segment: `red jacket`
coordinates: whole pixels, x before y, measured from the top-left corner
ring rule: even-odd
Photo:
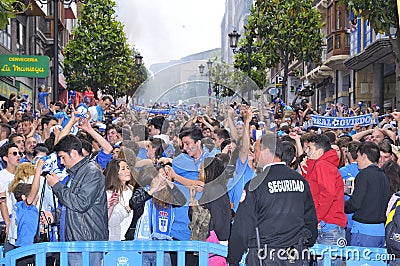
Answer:
[[[310,160],[310,163],[307,162],[307,174],[306,179],[309,183],[316,210],[319,223],[322,219],[326,223],[335,224],[345,228],[347,224],[347,218],[344,212],[344,184],[338,168],[339,163],[339,159],[335,150],[330,150],[323,154],[318,160],[314,161]]]

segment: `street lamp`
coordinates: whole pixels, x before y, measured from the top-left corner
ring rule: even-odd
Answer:
[[[201,64],[198,66],[200,75],[203,76],[203,73],[205,75],[204,76],[208,76],[209,80],[208,92],[209,98],[209,103],[211,102],[211,98],[210,97],[212,93],[211,82],[211,70],[213,63],[210,59],[207,61],[207,65],[208,73],[205,74],[204,73],[205,67],[203,64]],[[219,93],[218,86],[216,92],[217,109],[218,111],[218,99]]]
[[[70,5],[74,2],[88,3],[86,2],[89,0],[37,0],[42,4],[47,4],[52,3],[53,5],[53,14],[54,18],[53,19],[54,23],[53,28],[53,39],[54,37],[53,44],[53,76],[53,99],[55,102],[58,101],[59,92],[58,89],[59,69],[58,56],[59,51],[58,42],[58,33],[59,35],[58,24],[59,17],[58,10],[58,5],[60,1],[63,5]]]
[[[135,64],[138,66],[142,64],[143,55],[142,57],[139,52],[135,57]]]
[[[231,47],[234,54],[236,54],[240,52],[245,53],[247,53],[247,57],[248,61],[247,70],[248,77],[251,78],[251,54],[253,49],[255,49],[256,48],[252,48],[252,39],[249,35],[247,38],[247,43],[246,47],[242,47],[238,49],[237,48],[238,42],[241,35],[234,28],[233,32],[229,33],[228,36],[230,40],[230,47]],[[248,98],[250,101],[251,97],[251,91],[252,90],[248,89]]]
[[[142,57],[140,53],[139,53],[135,55],[135,63],[137,70],[139,70],[141,65],[142,65],[142,62],[143,56]],[[129,101],[128,100],[128,88],[127,86],[126,93],[126,105],[127,105]],[[132,96],[133,98],[133,93]],[[136,74],[138,74],[137,72]]]

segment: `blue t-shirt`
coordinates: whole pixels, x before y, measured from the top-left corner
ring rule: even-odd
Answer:
[[[20,160],[20,164],[27,162],[30,162],[26,156],[22,157]]]
[[[245,162],[241,162],[240,156],[237,160],[234,174],[234,178],[229,180],[227,185],[228,193],[230,200],[234,205],[234,211],[236,212],[239,204],[242,193],[246,183],[251,180],[254,176],[254,172],[250,167],[248,164],[248,157]]]
[[[347,180],[347,179],[352,177],[355,178],[359,172],[358,165],[356,162],[354,162],[346,166],[340,168],[339,171],[343,179],[343,180]],[[351,214],[346,214],[347,218],[348,218],[347,227],[348,228],[352,228],[353,224],[353,220],[352,219],[353,213]],[[344,195],[344,199],[346,202],[349,198],[350,200],[350,196],[346,195]]]
[[[39,214],[37,207],[34,205],[27,206],[24,201],[20,201],[15,204],[16,208],[16,221],[18,225],[17,228],[17,235],[18,237],[15,243],[16,246],[24,246],[28,245],[33,244],[35,234],[37,229]]]
[[[112,154],[106,154],[102,148],[97,155],[95,159],[95,162],[99,164],[104,170],[109,162],[112,160]]]
[[[340,168],[339,171],[343,179],[345,180],[351,177],[353,177],[355,178],[359,171],[358,166],[359,165],[355,162],[352,163]]]
[[[47,110],[48,106],[47,108],[46,97],[50,94],[47,92],[39,92],[38,95],[38,99],[40,104],[41,102],[45,109],[46,108]]]
[[[147,152],[145,148],[140,148],[137,155],[137,158],[142,159],[148,159],[147,154]]]
[[[100,105],[98,105],[96,106],[97,114],[98,114],[97,121],[100,122],[104,121],[104,112]]]
[[[211,157],[209,153],[205,150],[198,160],[196,162],[193,158],[186,154],[182,153],[172,160],[172,168],[174,169],[175,173],[183,177],[193,180],[198,180],[198,170],[201,164],[206,157]],[[188,215],[188,206],[182,206],[173,208],[174,216],[174,220],[172,224],[171,233],[172,237],[183,241],[190,240],[190,233],[189,225],[190,221]],[[185,196],[188,203],[190,198],[190,194],[188,188],[179,183],[175,181],[178,187]],[[200,197],[202,193],[197,193],[196,198]]]

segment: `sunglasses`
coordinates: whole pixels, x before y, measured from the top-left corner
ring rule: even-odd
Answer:
[[[20,155],[18,156],[23,157],[23,153],[22,152],[18,152],[14,151],[14,152],[8,154],[12,154],[14,156]]]

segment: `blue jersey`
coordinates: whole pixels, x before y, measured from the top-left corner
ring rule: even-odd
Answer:
[[[248,158],[244,163],[239,159],[241,158],[237,158],[236,166],[233,179],[229,179],[227,186],[228,192],[228,193],[230,200],[234,205],[234,211],[236,212],[238,207],[243,190],[246,183],[251,180],[254,176],[254,171],[249,167],[248,162]]]
[[[356,162],[350,164],[340,168],[339,171],[343,179],[343,180],[347,180],[349,178],[355,178],[359,172],[358,165]],[[348,219],[347,226],[348,228],[352,228],[353,224],[353,222],[352,218],[353,214],[346,214],[346,215]],[[351,197],[347,195],[344,195],[344,197],[345,201],[349,199]]]
[[[189,179],[194,180],[198,180],[198,170],[200,166],[204,159],[212,156],[205,150],[196,162],[193,158],[186,154],[182,153],[175,158],[172,162],[172,166],[176,174]],[[189,225],[190,221],[188,215],[188,206],[182,206],[173,208],[174,216],[174,220],[172,224],[171,233],[172,237],[183,241],[190,240],[190,232]],[[189,190],[178,182],[176,182],[178,187],[185,196],[188,203],[190,196]],[[201,196],[201,193],[197,193],[196,198]]]

